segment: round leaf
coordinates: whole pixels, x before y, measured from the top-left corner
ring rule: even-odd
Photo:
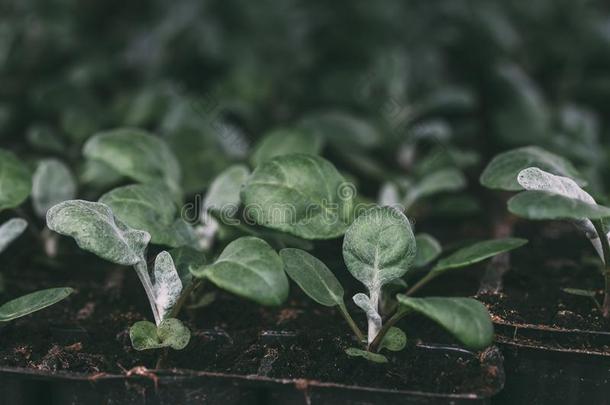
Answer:
[[[322,305],[330,307],[344,304],[344,292],[343,288],[335,276],[324,263],[305,251],[298,249],[288,248],[290,249],[284,249],[279,253],[284,264],[284,268],[289,277],[312,299]]]
[[[503,239],[497,239],[480,242],[457,251],[445,258],[439,261],[431,272],[437,273],[446,271],[450,269],[461,268],[475,264],[502,253],[516,249],[528,243],[528,240],[517,238],[507,238]]]
[[[278,254],[264,240],[254,237],[243,237],[234,241],[227,246],[214,264],[205,268],[191,270],[195,277],[204,277],[220,288],[263,305],[275,306],[280,305],[287,299],[289,291],[289,283],[284,271],[282,261]]]
[[[377,207],[367,211],[356,219],[346,233],[343,245],[343,254],[345,262],[352,275],[366,286],[371,291],[379,289],[385,284],[404,275],[412,265],[416,254],[416,242],[408,219],[401,213],[389,207]]]
[[[383,339],[379,347],[381,351],[381,349],[385,349],[396,352],[401,351],[406,347],[407,342],[407,338],[405,333],[400,329],[396,327],[391,327],[383,338]]]
[[[151,243],[173,247],[177,247],[196,244],[196,236],[191,226],[179,216],[178,208],[171,195],[164,188],[142,184],[135,184],[117,188],[107,193],[100,198],[99,202],[103,203],[110,207],[117,218],[132,228],[148,232],[151,236]]]
[[[277,157],[258,167],[249,178],[242,192],[242,201],[245,205],[246,215],[260,225],[286,232],[305,239],[331,239],[343,235],[349,224],[352,211],[355,192],[353,186],[347,183],[331,163],[318,156],[297,154]]]
[[[89,159],[100,161],[111,167],[115,171],[124,176],[143,183],[155,183],[161,181],[165,183],[174,191],[179,185],[181,177],[180,166],[174,154],[163,140],[145,131],[129,128],[121,128],[95,134],[84,145],[83,153]]]
[[[75,198],[77,185],[76,180],[68,167],[60,161],[56,159],[45,159],[40,162],[33,176],[32,183],[32,199],[34,208],[37,214],[44,218],[48,210],[53,206],[61,202]]]
[[[26,200],[30,194],[32,185],[31,182],[31,175],[28,169],[19,159],[16,155],[9,151],[0,149],[0,211],[16,207]]]
[[[481,350],[492,344],[494,335],[493,326],[490,316],[485,306],[477,300],[470,298],[443,298],[439,297],[421,298],[414,298],[399,294],[397,297],[399,304],[424,316],[434,321],[450,333],[466,347],[473,350]]]
[[[79,200],[69,200],[56,205],[47,212],[47,224],[50,229],[60,234],[73,237],[80,248],[91,252],[106,260],[123,265],[133,265],[144,260],[144,252],[150,240],[150,233],[133,229],[115,218],[110,208],[106,204]]]
[[[587,182],[570,162],[562,157],[535,146],[529,146],[508,151],[498,155],[492,160],[481,175],[480,181],[483,186],[493,189],[512,191],[517,191],[522,189],[517,180],[518,174],[524,169],[531,167],[536,167],[556,175],[565,176],[573,179],[581,186],[585,186]]]
[[[579,220],[586,218],[593,220],[597,220],[610,217],[610,208],[605,207],[600,205],[587,203],[580,200],[545,191],[525,191],[515,196],[508,201],[508,208],[510,212],[521,217],[534,220],[556,220],[560,219]]]
[[[31,293],[8,302],[0,306],[0,322],[7,322],[30,314],[50,306],[63,300],[74,292],[73,288],[65,287],[59,288],[52,288]]]
[[[442,251],[442,248],[440,244],[435,238],[428,234],[417,234],[416,237],[416,242],[417,250],[415,259],[414,264],[415,267],[423,267],[431,263],[438,258]]]
[[[158,327],[154,323],[146,321],[140,321],[135,323],[130,329],[130,338],[134,349],[139,351],[169,347],[175,350],[182,350],[188,345],[191,335],[189,329],[185,326],[177,319],[173,318],[169,318],[162,321]]]
[[[251,158],[251,164],[255,167],[277,156],[297,153],[315,155],[319,154],[323,144],[320,137],[306,134],[302,131],[282,128],[274,130],[265,135],[259,142]]]

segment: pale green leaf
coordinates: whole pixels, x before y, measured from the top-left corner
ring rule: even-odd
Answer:
[[[417,234],[416,237],[416,242],[417,250],[415,259],[414,266],[419,268],[424,267],[428,265],[437,259],[442,252],[442,248],[439,242],[435,238],[428,234]]]
[[[366,286],[370,290],[379,289],[385,284],[404,275],[410,268],[415,258],[416,252],[416,242],[408,219],[401,213],[389,207],[377,207],[367,211],[356,219],[346,233],[343,245],[343,254],[345,262],[352,275]]]
[[[39,216],[44,218],[48,209],[57,204],[64,201],[74,199],[76,195],[76,191],[77,187],[76,180],[68,167],[63,163],[56,159],[47,159],[40,161],[34,174],[32,180],[32,200],[35,211]]]
[[[290,249],[284,249],[279,253],[284,264],[284,268],[289,277],[311,298],[319,304],[330,307],[335,306],[342,305],[344,301],[344,291],[342,286],[335,276],[324,263],[310,254],[302,250],[289,248]]]
[[[7,209],[13,208],[18,206],[26,200],[30,194],[32,185],[31,182],[31,175],[28,169],[16,155],[9,151],[0,149],[0,211]]]
[[[349,348],[344,351],[350,357],[360,357],[372,362],[382,364],[388,363],[388,359],[384,356],[380,354],[367,351],[355,348]]]
[[[207,279],[220,288],[263,305],[274,306],[280,305],[287,299],[289,291],[289,285],[281,258],[264,240],[254,237],[242,237],[229,244],[223,251],[214,264],[203,268],[191,270],[194,276]]]
[[[162,321],[170,312],[178,301],[183,290],[183,285],[171,255],[168,252],[164,251],[157,255],[154,265],[153,276],[153,292],[159,317]]]
[[[587,203],[576,199],[545,191],[525,191],[511,198],[508,202],[508,208],[510,212],[521,217],[534,220],[556,220],[560,219],[573,220],[579,220],[586,218],[593,220],[597,220],[610,217],[610,208],[605,207],[600,205]]]
[[[140,321],[135,323],[130,329],[130,338],[134,349],[139,351],[169,347],[175,350],[182,350],[187,346],[190,340],[191,334],[188,328],[180,321],[174,318],[169,318],[162,321],[158,327],[154,323],[146,321]]]
[[[396,327],[391,327],[383,338],[380,344],[379,348],[380,350],[385,349],[395,352],[402,351],[406,346],[407,342],[407,338],[405,333],[400,329]]]
[[[13,218],[6,222],[0,226],[0,253],[2,253],[8,246],[11,243],[16,239],[24,232],[27,227],[27,221],[20,218]]]
[[[196,236],[192,227],[181,218],[179,210],[170,193],[163,188],[147,184],[135,184],[117,188],[103,195],[99,201],[110,207],[117,218],[132,228],[148,232],[151,236],[151,243],[173,247],[177,247],[196,244]]]
[[[276,157],[260,166],[251,175],[242,192],[242,201],[245,207],[247,217],[260,225],[286,232],[305,239],[331,239],[343,235],[351,219],[355,192],[354,187],[345,180],[331,163],[321,157],[310,155],[295,154]]]
[[[419,298],[414,298],[399,294],[397,297],[399,304],[424,316],[431,319],[445,329],[466,347],[473,350],[481,350],[492,344],[494,336],[493,324],[486,307],[477,300],[470,298],[443,298],[439,297]]]
[[[207,192],[204,202],[204,209],[219,214],[223,217],[227,215],[230,217],[234,216],[238,209],[240,204],[240,193],[243,186],[246,182],[250,174],[249,169],[243,165],[234,165],[225,170],[216,177]]]
[[[74,292],[73,288],[65,287],[42,290],[28,294],[10,301],[0,306],[0,322],[7,322],[30,314],[50,306],[61,301],[66,298]]]
[[[144,256],[145,250],[150,240],[150,233],[133,229],[114,217],[110,207],[104,204],[80,200],[69,200],[54,206],[47,213],[47,226],[52,230],[60,234],[73,237],[80,248],[93,253],[111,262],[124,265],[134,265],[145,260]]]
[[[489,188],[510,191],[515,191],[522,190],[522,186],[518,182],[517,178],[519,173],[524,169],[531,167],[536,167],[556,175],[565,176],[573,179],[581,186],[585,186],[587,182],[570,162],[562,157],[549,152],[537,146],[529,146],[511,150],[497,155],[488,165],[482,174],[480,180],[482,185]]]

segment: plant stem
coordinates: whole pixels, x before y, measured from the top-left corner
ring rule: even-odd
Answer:
[[[380,345],[388,331],[400,320],[409,313],[412,312],[408,309],[403,307],[399,307],[392,317],[389,318],[385,323],[382,328],[368,348],[368,351],[373,352],[378,352]]]
[[[143,286],[150,304],[152,310],[156,325],[159,325],[161,321],[156,305],[156,301],[154,295],[152,283],[150,277],[146,263],[144,260],[143,260],[134,265],[134,268]]]
[[[340,310],[341,313],[356,336],[359,341],[362,342],[366,340],[366,338],[363,333],[358,326],[351,316],[347,309],[344,302],[341,302],[338,306]]]
[[[605,230],[605,226],[601,220],[595,220],[597,221],[592,221],[601,243],[604,259],[604,275],[605,279],[604,300],[602,306],[602,313],[603,317],[607,319],[610,318],[610,244],[607,236]]]
[[[421,279],[406,292],[406,296],[411,296],[431,281],[436,278],[436,275],[432,269],[428,274]]]

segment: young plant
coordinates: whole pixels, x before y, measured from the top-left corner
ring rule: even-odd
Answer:
[[[416,243],[409,221],[403,214],[390,207],[375,207],[360,215],[347,230],[343,244],[343,256],[349,272],[366,287],[368,294],[360,293],[353,296],[354,303],[366,314],[368,326],[366,336],[360,329],[349,313],[344,301],[344,289],[331,271],[320,261],[308,253],[297,249],[285,249],[280,252],[287,273],[310,298],[323,305],[338,308],[362,346],[348,349],[347,354],[351,356],[360,356],[372,361],[383,362],[388,360],[378,352],[383,349],[398,351],[405,347],[406,335],[394,325],[408,313],[418,313],[430,318],[448,331],[467,347],[476,350],[488,346],[493,338],[493,329],[489,315],[484,305],[471,298],[414,298],[410,296],[424,285],[449,270],[467,266],[488,258],[499,252],[508,251],[524,244],[524,240],[491,241],[464,249],[439,262],[432,271],[406,293],[397,295],[398,309],[384,322],[379,310],[379,304],[384,286],[390,285],[411,272],[418,257]],[[419,263],[426,266],[438,257],[440,247],[428,237],[423,236],[423,251],[419,258]]]

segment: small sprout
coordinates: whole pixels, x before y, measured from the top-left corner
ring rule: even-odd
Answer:
[[[321,137],[305,133],[303,130],[294,129],[280,128],[272,131],[264,135],[257,145],[250,159],[252,166],[256,167],[269,160],[277,156],[292,154],[297,153],[301,154],[318,155],[323,147],[323,141]]]
[[[248,209],[246,215],[260,225],[294,235],[306,239],[332,239],[342,236],[349,225],[352,216],[354,193],[353,189],[331,163],[318,156],[299,154],[279,156],[264,163],[255,169],[242,190],[242,201]]]
[[[28,169],[16,155],[3,149],[0,149],[0,211],[17,207],[27,199],[30,194],[32,188],[31,175]]]
[[[105,194],[98,201],[110,207],[115,217],[130,227],[148,232],[151,236],[151,243],[170,247],[193,246],[197,244],[197,240],[194,229],[180,216],[179,208],[169,192],[161,187],[145,184],[135,184],[117,188]]]
[[[139,351],[164,348],[171,348],[175,350],[181,350],[187,347],[191,337],[191,334],[188,328],[180,321],[174,318],[169,318],[163,320],[158,326],[151,322],[145,321],[136,322],[130,329],[129,333],[133,348]]]
[[[0,306],[0,322],[7,322],[25,316],[43,309],[62,301],[74,292],[73,288],[65,287],[59,288],[52,288],[31,293],[8,302]]]
[[[228,245],[213,264],[191,269],[193,276],[203,279],[208,280],[218,287],[242,297],[256,302],[262,305],[275,306],[281,305],[287,299],[289,291],[288,280],[284,272],[282,260],[269,244],[261,239],[253,237],[241,237]]]
[[[402,351],[406,346],[407,342],[407,338],[405,333],[400,329],[396,327],[391,327],[383,338],[380,344],[379,349],[381,350],[386,349],[390,351],[397,352]]]
[[[24,232],[28,225],[26,221],[20,218],[13,218],[6,222],[0,226],[0,253],[2,253],[8,246],[11,243],[16,239]]]
[[[360,357],[372,362],[382,364],[388,363],[388,360],[386,356],[368,351],[356,348],[349,348],[344,351],[350,357]]]
[[[35,211],[40,217],[45,218],[48,210],[53,206],[64,201],[75,199],[77,187],[76,180],[68,167],[63,163],[56,159],[46,159],[40,161],[34,174],[32,180],[32,200]]]

